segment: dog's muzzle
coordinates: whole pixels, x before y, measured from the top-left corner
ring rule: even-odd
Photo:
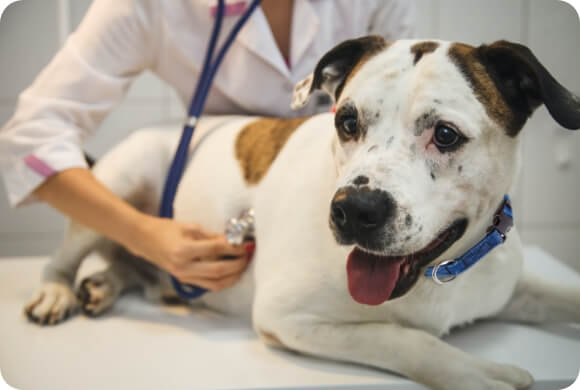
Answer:
[[[393,220],[396,214],[396,203],[390,194],[381,190],[371,190],[367,188],[343,187],[336,192],[331,203],[330,224],[337,240],[341,244],[346,245],[357,243],[370,250],[380,250],[384,245],[385,236],[384,231],[385,226]]]

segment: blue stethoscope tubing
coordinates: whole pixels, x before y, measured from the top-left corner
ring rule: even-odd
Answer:
[[[189,108],[188,115],[177,149],[167,175],[163,192],[159,213],[162,218],[173,218],[173,205],[178,185],[182,177],[188,155],[189,146],[196,126],[197,121],[201,114],[214,77],[227,51],[240,30],[262,0],[253,0],[250,5],[234,26],[214,60],[213,57],[223,21],[225,8],[225,0],[219,0],[214,24],[201,73]],[[182,284],[177,278],[171,276],[173,287],[182,298],[191,299],[197,298],[208,291],[198,286]]]

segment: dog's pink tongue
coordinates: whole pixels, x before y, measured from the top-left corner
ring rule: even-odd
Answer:
[[[391,295],[399,276],[400,266],[404,258],[395,261],[382,259],[378,256],[363,251],[355,247],[348,257],[347,266],[348,288],[353,299],[359,303],[370,305],[378,305],[386,301]]]

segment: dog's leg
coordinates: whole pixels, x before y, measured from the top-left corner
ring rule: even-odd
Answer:
[[[303,316],[295,321],[286,315],[283,321],[276,321],[278,328],[262,328],[258,323],[256,327],[259,334],[268,343],[311,355],[342,361],[346,361],[365,364],[402,374],[433,389],[445,390],[526,389],[534,380],[528,372],[513,366],[499,364],[479,359],[466,353],[423,331],[386,323],[333,323],[329,321],[311,320]]]
[[[562,322],[575,322],[580,323],[580,287],[570,286],[564,286],[560,284],[546,280],[529,272],[523,272],[517,285],[514,294],[503,311],[499,313],[498,317],[502,319],[533,323]]]
[[[175,136],[162,131],[140,131],[133,134],[104,156],[92,170],[97,179],[118,196],[144,212],[154,212],[158,205],[164,177],[168,165]],[[84,258],[94,249],[100,246],[107,246],[107,240],[91,230],[72,222],[66,234],[64,242],[45,268],[42,286],[24,310],[31,321],[43,324],[55,324],[65,319],[78,309],[78,301],[72,289],[79,266]]]
[[[104,270],[91,275],[82,280],[79,286],[78,295],[80,306],[83,312],[88,315],[94,317],[99,315],[110,309],[119,297],[128,290],[138,288],[143,286],[143,281],[134,268],[127,264],[116,262],[112,262],[108,268]]]
[[[156,267],[133,255],[119,245],[109,242],[99,248],[99,253],[109,264],[108,268],[84,278],[81,282],[77,293],[82,311],[89,316],[95,317],[110,309],[119,297],[124,293],[132,289],[144,288],[148,291],[159,289],[159,271]]]
[[[78,224],[71,222],[67,230],[63,243],[45,267],[41,287],[34,295],[30,303],[26,305],[25,312],[29,319],[33,322],[45,325],[54,325],[64,320],[77,311],[78,307],[78,302],[73,290],[74,281],[79,267],[82,261],[94,247],[98,245],[102,237],[93,231]]]
[[[141,131],[133,134],[103,157],[93,169],[95,176],[116,195],[145,212],[149,212],[157,207],[166,170],[169,163],[168,151],[174,143],[166,133],[151,131]],[[102,236],[81,225],[71,222],[63,243],[44,270],[42,286],[24,310],[31,321],[42,324],[55,324],[65,319],[78,309],[78,301],[72,289],[79,266],[84,258],[94,249],[106,241]]]

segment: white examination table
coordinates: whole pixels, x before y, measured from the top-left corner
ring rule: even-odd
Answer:
[[[425,388],[400,377],[374,369],[350,364],[325,361],[269,348],[261,343],[248,324],[200,308],[156,306],[135,295],[123,297],[108,314],[96,320],[78,316],[56,327],[41,327],[28,323],[22,313],[23,306],[39,283],[41,270],[47,258],[0,258],[0,372],[9,384],[21,390],[112,389],[295,389],[393,389],[412,390]],[[447,341],[482,358],[518,365],[529,370],[537,380],[534,390],[561,389],[573,382],[580,368],[580,326],[562,325],[539,328],[520,325],[485,321],[468,328],[455,331]],[[564,282],[580,284],[580,276],[540,249],[531,247],[526,250],[526,264]]]

